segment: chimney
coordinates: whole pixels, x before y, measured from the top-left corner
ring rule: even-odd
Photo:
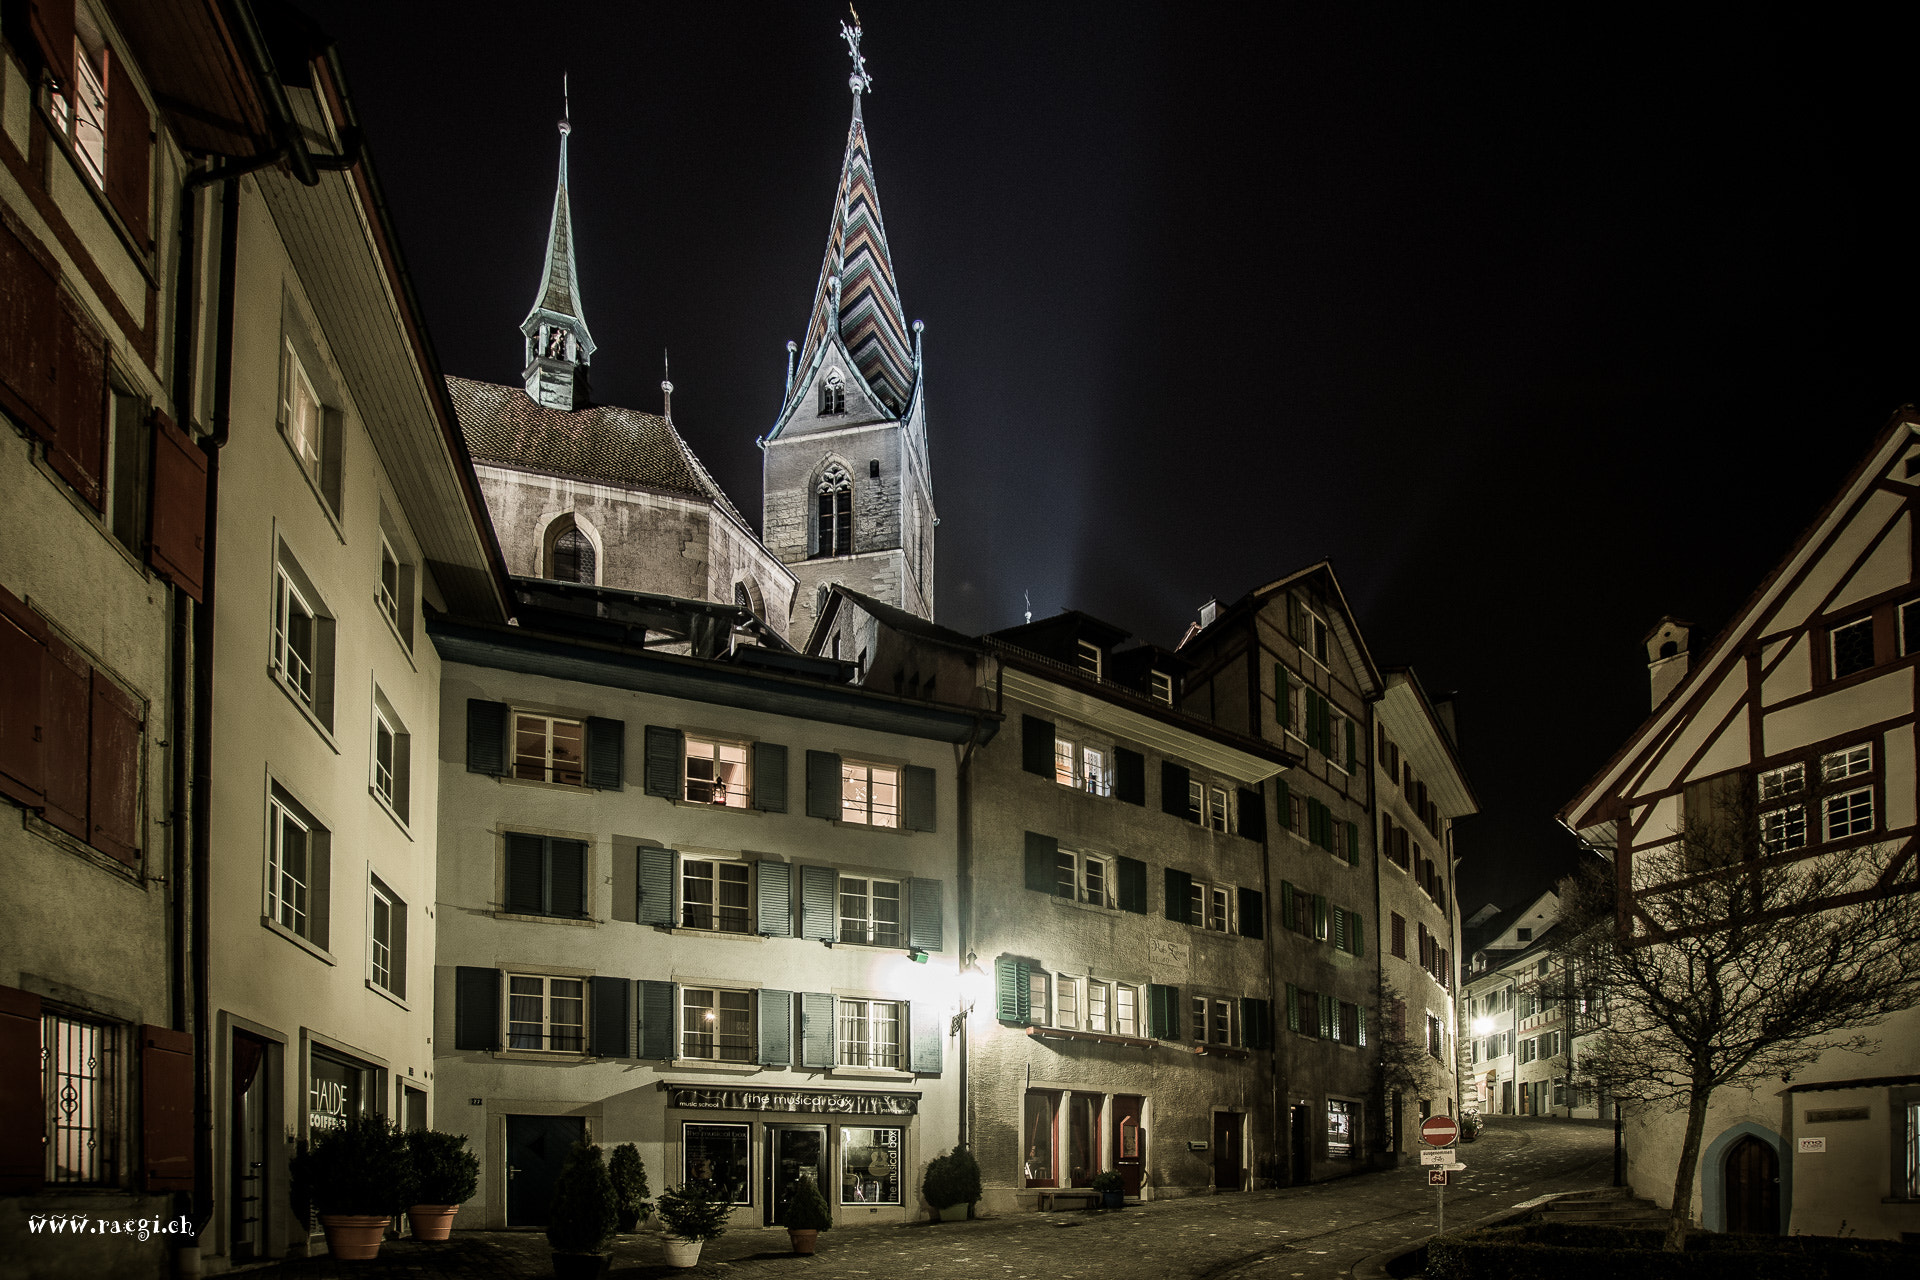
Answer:
[[[1200,607],[1199,614],[1200,627],[1204,628],[1211,625],[1218,613],[1217,599],[1211,599]]]
[[[1689,670],[1690,624],[1667,615],[1661,619],[1645,638],[1648,660],[1651,709],[1658,710]]]

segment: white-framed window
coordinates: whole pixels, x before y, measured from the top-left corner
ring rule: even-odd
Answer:
[[[1823,784],[1835,783],[1870,772],[1873,768],[1871,743],[1867,743],[1824,754],[1820,759],[1821,777]]]
[[[1233,907],[1231,886],[1209,885],[1207,889],[1207,896],[1205,928],[1223,933],[1231,931]]]
[[[1062,975],[1056,979],[1057,1005],[1056,1025],[1065,1029],[1079,1029],[1082,1015],[1080,995],[1080,980]]]
[[[525,974],[508,974],[508,1047],[513,1050],[578,1054],[585,1051],[586,984],[584,979]]]
[[[750,866],[741,860],[682,858],[681,863],[682,885],[682,926],[686,928],[748,934],[751,927]]]
[[[898,1002],[842,998],[838,1000],[839,1034],[838,1064],[842,1066],[899,1069],[903,1006]]]
[[[1831,670],[1834,679],[1839,679],[1874,666],[1873,619],[1869,616],[1832,629],[1829,635]]]
[[[1065,899],[1110,908],[1115,906],[1113,862],[1104,855],[1059,849],[1055,858],[1055,896]]]
[[[277,575],[273,663],[283,683],[308,708],[315,708],[317,693],[318,644],[320,628],[316,610],[291,574],[283,568]]]
[[[1290,791],[1288,796],[1289,816],[1289,832],[1297,839],[1305,841],[1310,839],[1308,828],[1308,813],[1306,805],[1306,797],[1298,791]]]
[[[1150,686],[1150,695],[1153,699],[1169,706],[1173,705],[1173,682],[1171,676],[1158,670],[1153,670],[1149,672]]]
[[[1055,761],[1056,781],[1062,785],[1086,791],[1092,795],[1111,796],[1112,784],[1111,755],[1107,748],[1057,737],[1055,747]]]
[[[1207,792],[1207,803],[1205,825],[1211,830],[1222,833],[1229,831],[1228,791],[1219,787],[1208,787]]]
[[[753,1060],[752,991],[718,988],[682,987],[682,1058],[743,1063]]]
[[[1035,968],[1029,972],[1029,1005],[1032,1016],[1040,1026],[1057,1025],[1049,1016],[1049,1011],[1052,1007],[1050,975],[1046,971]],[[1063,997],[1063,1010],[1071,1006],[1071,1001]],[[1059,1026],[1071,1026],[1069,1022],[1058,1022]],[[1071,982],[1064,978],[1062,982]]]
[[[1113,987],[1114,1001],[1114,1028],[1116,1033],[1125,1036],[1136,1036],[1140,1034],[1139,1021],[1139,988],[1131,984],[1117,983]]]
[[[370,982],[399,998],[405,998],[406,971],[407,904],[377,877],[372,877],[369,886],[370,915],[369,926],[370,950]]]
[[[838,938],[839,942],[889,947],[901,946],[902,887],[899,881],[841,876],[839,880],[839,927]]]
[[[108,107],[101,71],[95,64],[95,55],[77,35],[74,42],[74,69],[71,104],[63,96],[55,95],[52,100],[53,114],[71,143],[89,180],[98,188],[104,189],[106,158],[105,125]]]
[[[584,783],[584,726],[582,721],[529,712],[514,712],[514,778],[579,786]]]
[[[330,832],[277,783],[270,786],[265,897],[265,918],[288,932],[324,949],[328,941],[328,887],[330,863]]]
[[[45,1181],[56,1186],[111,1186],[118,1183],[120,1028],[113,1024],[61,1011],[45,1010],[41,1020],[43,1091],[47,1106],[45,1121]]]
[[[1321,667],[1329,667],[1328,628],[1325,619],[1310,607],[1303,604],[1301,608],[1305,625],[1305,649]]]
[[[371,718],[373,730],[370,789],[403,823],[410,821],[411,734],[382,690],[376,684]]]
[[[1341,713],[1328,702],[1328,729],[1326,757],[1329,764],[1343,772],[1348,772],[1351,763],[1347,746],[1350,718]]]
[[[383,533],[380,542],[381,563],[376,592],[376,601],[381,611],[397,629],[401,627],[401,606],[400,602],[401,584],[400,560]]]
[[[1762,773],[1758,777],[1758,796],[1762,804],[1804,792],[1806,784],[1806,767],[1804,762],[1794,762]]]
[[[685,740],[685,799],[690,803],[709,804],[718,807],[746,808],[749,800],[749,750],[745,744],[703,740],[690,737]]]
[[[892,767],[842,760],[842,820],[882,828],[896,828],[899,823],[899,771]]]
[[[1091,1032],[1107,1033],[1111,1026],[1111,1006],[1112,986],[1109,982],[1089,978],[1086,983],[1086,1029]]]
[[[1192,1037],[1196,1042],[1232,1047],[1238,1043],[1239,1029],[1233,1001],[1228,999],[1194,995],[1190,1001],[1193,1022]]]
[[[373,783],[376,793],[390,804],[394,801],[396,736],[385,716],[376,708],[374,715],[375,727],[375,746],[373,762],[374,775]]]
[[[325,419],[322,402],[304,365],[296,351],[291,338],[283,342],[285,366],[283,381],[282,417],[287,440],[300,464],[317,486],[323,482],[324,439]]]
[[[1826,839],[1832,840],[1869,832],[1874,828],[1874,802],[1873,789],[1869,786],[1823,798],[1822,804]]]
[[[1759,817],[1760,837],[1763,849],[1769,854],[1777,854],[1804,847],[1808,841],[1805,806],[1793,805],[1763,813]]]
[[[1099,646],[1087,640],[1081,639],[1076,641],[1076,665],[1080,671],[1098,679],[1102,677],[1103,653]]]

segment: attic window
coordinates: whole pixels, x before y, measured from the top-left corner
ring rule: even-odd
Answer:
[[[1531,941],[1533,932],[1530,927],[1521,927],[1516,929],[1516,937],[1518,941],[1523,942]]]
[[[1162,671],[1154,670],[1150,672],[1150,690],[1152,698],[1169,706],[1173,705],[1173,689],[1171,677]]]
[[[1078,669],[1097,679],[1102,677],[1102,652],[1099,646],[1085,640],[1078,640],[1077,645],[1077,657],[1076,664]]]

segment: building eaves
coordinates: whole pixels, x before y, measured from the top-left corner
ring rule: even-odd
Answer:
[[[1396,666],[1383,669],[1382,678],[1397,674],[1405,676],[1432,731],[1433,736],[1442,746],[1471,806],[1462,816],[1480,813],[1480,804],[1455,744],[1439,719],[1433,704],[1415,670],[1410,666]]]
[[[1213,621],[1203,627],[1190,626],[1178,646],[1182,651],[1197,641],[1204,641],[1209,633],[1226,634],[1225,625],[1259,608],[1276,593],[1311,579],[1321,578],[1338,605],[1337,630],[1350,662],[1368,687],[1361,689],[1363,697],[1370,699],[1378,696],[1384,687],[1380,669],[1371,656],[1330,561],[1324,559],[1254,589],[1217,613]]]

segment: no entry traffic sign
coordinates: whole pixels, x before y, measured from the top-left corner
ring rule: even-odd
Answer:
[[[1458,1123],[1452,1116],[1431,1116],[1422,1122],[1420,1129],[1421,1140],[1427,1145],[1439,1147],[1449,1146],[1456,1142],[1458,1135]]]

